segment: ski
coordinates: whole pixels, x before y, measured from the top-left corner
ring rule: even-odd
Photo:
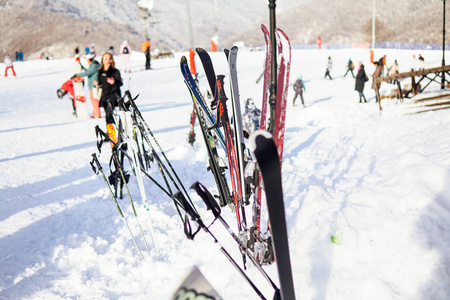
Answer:
[[[294,286],[293,281],[291,263],[290,259],[288,237],[282,187],[281,166],[276,146],[272,136],[268,131],[258,130],[251,135],[250,140],[250,146],[256,158],[262,175],[266,196],[269,218],[271,226],[272,240],[280,283],[280,292],[282,300],[295,300]]]
[[[189,81],[193,78],[189,76],[190,72],[187,66],[187,59],[183,56],[180,62],[181,69],[186,84],[190,93],[199,122],[207,151],[209,160],[208,169],[212,172],[218,189],[220,205],[224,206],[232,202],[227,182],[225,176],[225,172],[226,166],[222,159],[218,155],[217,149],[210,131],[210,125],[205,110],[202,109],[200,102],[202,97],[195,82]]]
[[[263,93],[261,110],[260,123],[260,129],[265,130],[266,128],[267,120],[266,120],[269,92],[271,72],[272,49],[271,44],[270,34],[268,30],[264,24],[261,24],[261,28],[264,36],[266,52],[265,59],[264,70]],[[261,175],[258,170],[255,174],[255,183],[256,187],[255,194],[256,198],[254,202],[253,222],[255,227],[254,231],[259,234],[260,230],[260,222],[261,208],[262,186],[262,180]]]
[[[263,23],[261,24],[261,28],[263,32],[265,43],[266,52],[265,59],[264,70],[263,93],[261,110],[260,129],[266,129],[267,121],[266,119],[269,93],[270,79],[271,74],[272,48],[271,43],[270,34],[268,30]]]
[[[212,61],[207,51],[201,48],[196,48],[196,51],[202,63],[210,88],[211,94],[212,92],[213,99],[211,102],[211,109],[215,110],[218,104],[218,99],[217,88],[216,77]]]
[[[187,84],[189,89],[194,95],[197,107],[203,111],[204,115],[209,127],[216,125],[216,120],[213,115],[201,93],[195,81],[190,72],[189,67],[187,63],[187,60],[184,56],[184,60],[183,57],[180,62],[180,66],[182,74],[186,84]],[[219,142],[224,149],[226,149],[226,145],[225,140],[223,134],[220,129],[216,127],[213,130]]]
[[[288,91],[291,60],[291,51],[290,42],[286,34],[281,29],[277,28],[275,30],[278,53],[278,63],[277,90],[277,95],[276,114],[274,135],[274,139],[277,146],[280,161],[280,165],[282,165],[282,158],[284,141],[285,123]]]
[[[229,163],[230,178],[233,191],[235,210],[239,232],[245,231],[246,229],[245,208],[243,204],[240,178],[238,172],[239,167],[236,154],[236,150],[234,146],[233,135],[230,124],[226,102],[228,99],[225,93],[224,86],[224,75],[217,75],[217,87],[219,103],[217,109],[223,127],[226,140],[228,161]]]
[[[245,155],[245,147],[242,122],[242,117],[240,99],[236,65],[237,63],[237,59],[238,47],[234,46],[230,51],[228,57],[229,68],[230,74],[231,98],[233,117],[234,137],[235,137],[234,141],[236,146],[237,157],[239,168],[239,175],[241,183],[242,196],[242,201],[246,204],[250,203],[249,202],[250,193],[248,184],[246,184],[245,180],[245,176],[244,172],[246,164]]]
[[[195,141],[195,130],[194,130],[196,114],[196,110],[195,105],[193,105],[193,109],[191,114],[190,117],[190,130],[188,136],[188,143],[191,145],[193,145]]]

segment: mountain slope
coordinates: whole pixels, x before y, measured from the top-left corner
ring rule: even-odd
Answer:
[[[152,41],[152,48],[158,48],[162,50],[179,50],[191,47],[189,27],[189,16],[192,24],[194,47],[203,47],[208,49],[211,37],[217,33],[220,39],[218,47],[230,47],[235,41],[243,41],[248,45],[261,45],[263,41],[260,27],[261,23],[269,24],[268,0],[249,1],[233,0],[224,1],[198,0],[189,0],[189,15],[185,0],[163,1],[153,1],[150,20],[151,25],[147,30],[138,16],[138,9],[134,0],[96,0],[94,6],[90,0],[13,0],[0,0],[0,18],[2,46],[0,50],[0,61],[6,54],[13,55],[14,51],[23,50],[27,59],[35,59],[41,53],[58,58],[72,56],[74,47],[95,43],[96,49],[101,51],[113,46],[117,49],[123,40],[127,40],[134,50],[138,50],[145,37],[147,31]],[[293,44],[314,43],[319,35],[325,43],[371,42],[372,6],[373,0],[363,0],[355,2],[351,0],[334,1],[330,0],[280,0],[276,2],[277,25],[287,33]],[[376,2],[377,28],[376,41],[427,42],[442,43],[442,0],[386,0]]]

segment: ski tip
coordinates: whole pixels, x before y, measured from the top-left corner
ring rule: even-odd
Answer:
[[[187,58],[184,56],[182,56],[180,62],[181,63],[187,63]]]
[[[268,139],[273,139],[273,137],[271,133],[265,130],[260,130],[262,129],[258,130],[257,130],[250,135],[249,140],[249,147],[252,152],[256,152],[255,151],[257,147],[257,139],[261,138]]]
[[[197,54],[198,53],[204,53],[207,51],[205,49],[198,47],[196,49]]]

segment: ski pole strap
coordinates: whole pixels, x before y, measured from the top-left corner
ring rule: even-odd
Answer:
[[[193,188],[202,199],[207,207],[208,210],[211,210],[214,215],[216,219],[220,217],[221,211],[220,207],[219,206],[214,198],[211,194],[205,187],[204,185],[197,181],[191,187],[192,190]]]
[[[193,240],[195,236],[199,231],[201,228],[200,224],[201,222],[200,216],[198,215],[186,199],[184,195],[179,191],[177,191],[173,196],[174,200],[175,199],[185,212],[185,216],[183,224],[184,224],[184,230],[185,234],[188,239]],[[192,228],[187,215],[189,215],[192,219],[192,220],[196,221],[199,225],[195,232],[192,232]]]

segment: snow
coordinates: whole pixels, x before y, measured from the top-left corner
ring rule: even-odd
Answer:
[[[293,50],[290,85],[300,73],[306,83],[305,108],[291,104],[293,94],[290,86],[286,126],[283,172],[283,184],[294,282],[297,299],[450,299],[450,150],[450,119],[448,109],[406,116],[408,104],[385,98],[381,114],[368,81],[364,92],[370,103],[360,105],[352,76],[343,77],[348,59],[365,63],[367,73],[373,73],[367,49],[340,49],[336,50]],[[94,174],[89,163],[96,150],[95,125],[105,129],[105,118],[80,120],[71,116],[71,104],[67,99],[57,100],[56,91],[69,76],[68,72],[71,59],[26,61],[14,64],[18,78],[0,78],[0,137],[4,146],[0,156],[0,299],[168,299],[193,266],[197,266],[224,299],[258,299],[256,294],[218,250],[210,236],[201,231],[193,241],[187,239],[172,201],[146,178],[146,191],[151,204],[149,213],[144,209],[135,176],[131,177],[129,187],[151,252],[146,252],[126,194],[119,202],[146,260],[141,259],[118,212],[102,177]],[[192,103],[179,69],[180,52],[172,59],[152,60],[153,70],[145,71],[143,54],[132,53],[133,73],[122,73],[125,83],[123,91],[129,87],[133,95],[140,94],[137,104],[186,188],[198,180],[212,191],[216,191],[212,174],[206,171],[206,150],[197,124],[197,140],[192,147],[186,142]],[[262,70],[264,52],[242,49],[237,56],[241,99],[253,98],[261,108],[262,83],[254,83]],[[387,54],[388,65],[398,59],[401,72],[409,70],[413,50],[376,50],[375,58]],[[240,264],[239,248],[217,221],[210,229]],[[247,262],[249,276],[269,300],[273,298],[273,290],[254,268]],[[213,218],[192,189],[189,193],[206,224]],[[440,66],[442,52],[421,51],[429,67]],[[211,53],[218,74],[226,74],[225,56],[221,53]],[[99,157],[105,172],[109,176],[110,146],[105,145]],[[333,81],[323,79],[328,55],[334,59]],[[225,207],[222,215],[234,229],[236,221],[230,209]],[[423,94],[432,95],[441,93],[440,86],[432,83]],[[275,265],[263,266],[277,284],[278,279]],[[202,68],[197,60],[202,91],[207,87]],[[154,249],[150,235],[150,218],[152,223],[159,254]],[[382,94],[388,94],[394,85],[383,83]],[[123,64],[119,55],[116,59],[119,70]],[[340,245],[331,242],[332,236],[340,240]],[[151,174],[159,174],[153,166]]]

